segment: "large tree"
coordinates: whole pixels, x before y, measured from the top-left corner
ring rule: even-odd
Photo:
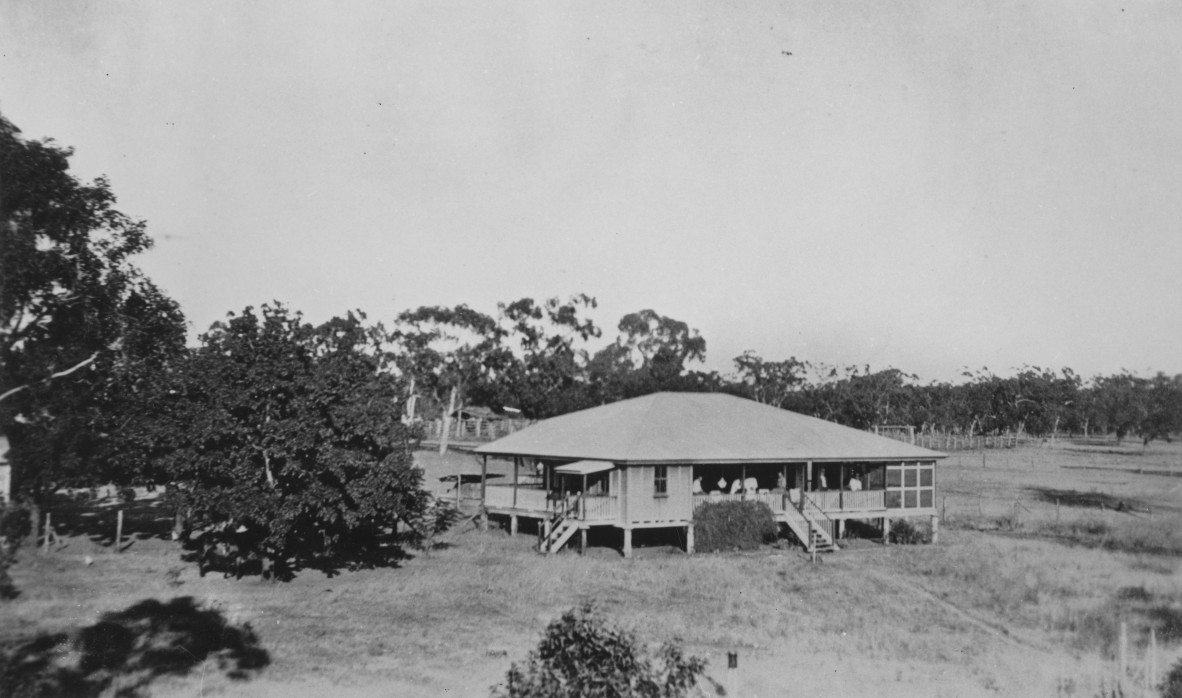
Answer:
[[[1171,377],[1159,371],[1148,383],[1149,396],[1147,414],[1140,427],[1139,431],[1146,446],[1151,440],[1159,438],[1169,441],[1173,435],[1182,432],[1182,373]]]
[[[753,350],[748,350],[733,359],[737,372],[737,380],[743,386],[745,394],[758,402],[778,407],[784,407],[791,396],[799,391],[806,381],[807,365],[793,357],[778,361],[765,360]]]
[[[513,344],[513,360],[508,363],[499,385],[503,386],[502,403],[518,407],[527,418],[542,419],[595,405],[595,396],[588,381],[589,356],[585,343],[600,336],[602,331],[583,313],[598,306],[595,299],[584,294],[577,294],[564,301],[556,297],[538,303],[528,297],[499,307],[506,339]]]
[[[504,332],[494,318],[461,304],[451,308],[440,306],[425,306],[398,314],[394,328],[387,338],[392,345],[398,368],[410,381],[410,399],[416,402],[419,395],[428,396],[433,406],[441,414],[443,425],[439,447],[440,454],[446,451],[451,413],[464,405],[494,401],[499,391],[495,381],[513,359],[502,343]],[[410,417],[418,417],[417,409],[412,407]]]
[[[706,355],[706,340],[686,323],[658,313],[649,308],[622,316],[617,327],[619,333],[615,342],[597,352],[590,362],[589,370],[604,403],[660,391],[705,391],[721,389],[722,381],[718,374],[687,371],[686,362],[704,362]]]
[[[70,150],[51,141],[24,140],[16,127],[0,116],[0,426],[11,438],[16,493],[39,504],[54,487],[134,479],[112,456],[111,441],[122,423],[120,413],[147,367],[158,365],[183,352],[185,329],[180,309],[130,261],[152,245],[144,224],[115,210],[115,198],[105,177],[86,184],[69,173]]]
[[[190,540],[207,565],[229,564],[236,569],[257,560],[280,576],[294,565],[386,562],[402,553],[393,531],[399,521],[415,526],[432,503],[421,485],[421,472],[412,466],[413,436],[400,419],[405,391],[400,379],[390,373],[389,357],[381,348],[385,338],[380,328],[364,326],[361,317],[352,314],[313,328],[283,306],[264,306],[257,312],[250,308],[212,327],[190,359],[159,373],[152,399],[142,403],[145,413],[133,422],[144,431],[141,441],[170,483],[165,494],[178,511],[190,512],[195,534]]]

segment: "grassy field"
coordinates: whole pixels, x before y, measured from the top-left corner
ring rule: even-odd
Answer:
[[[1155,629],[1163,669],[1175,661],[1182,649],[1182,454],[1179,445],[1086,446],[1064,442],[1031,448],[955,454],[939,469],[939,505],[945,513],[938,546],[888,546],[862,540],[814,565],[801,553],[786,547],[745,554],[687,555],[656,540],[625,561],[607,538],[583,556],[567,552],[547,559],[532,552],[533,537],[463,526],[444,537],[445,547],[407,561],[399,568],[340,573],[332,577],[305,571],[289,584],[198,575],[193,565],[180,562],[177,545],[158,535],[168,522],[145,501],[129,514],[128,528],[146,531],[119,555],[112,550],[114,507],[90,506],[60,515],[70,535],[50,554],[24,550],[12,574],[23,594],[0,607],[0,642],[10,648],[47,634],[74,630],[148,599],[170,602],[191,597],[193,607],[215,611],[233,628],[249,624],[268,660],[264,668],[236,681],[211,656],[181,672],[161,672],[141,682],[152,695],[371,696],[477,696],[502,679],[510,661],[523,659],[550,620],[586,599],[599,603],[610,618],[653,643],[680,636],[689,651],[709,659],[711,676],[749,696],[885,696],[1095,695],[1115,655],[1120,622],[1127,622],[1133,657],[1139,662],[1149,627]],[[446,488],[441,476],[479,472],[468,456],[420,453],[431,487]],[[725,670],[727,651],[741,654],[737,677]]]

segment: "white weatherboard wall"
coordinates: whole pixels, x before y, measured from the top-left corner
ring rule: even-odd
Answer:
[[[667,491],[665,496],[656,496],[654,489],[654,466],[650,465],[629,466],[624,475],[628,479],[627,490],[628,505],[627,512],[628,523],[645,522],[679,522],[691,520],[692,504],[690,493],[692,473],[692,466],[682,465],[667,465]]]

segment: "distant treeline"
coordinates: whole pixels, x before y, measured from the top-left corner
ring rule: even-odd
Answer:
[[[1052,369],[1028,365],[1010,376],[1000,376],[987,369],[964,373],[962,382],[921,382],[917,376],[895,368],[846,367],[795,359],[767,360],[751,350],[733,359],[734,371],[726,374],[692,368],[706,358],[706,339],[685,323],[648,309],[625,315],[617,324],[617,339],[605,345],[595,341],[603,331],[583,315],[597,304],[591,296],[579,295],[565,301],[556,298],[538,303],[529,298],[501,305],[496,318],[465,307],[425,307],[399,315],[389,336],[399,369],[414,382],[413,393],[421,398],[415,415],[432,417],[464,405],[518,408],[526,418],[537,419],[659,391],[705,391],[726,392],[865,430],[880,425],[909,425],[920,431],[939,431],[970,435],[1010,433],[1037,435],[1060,433],[1111,434],[1121,439],[1134,434],[1148,441],[1182,431],[1182,375],[1143,377],[1126,372],[1084,379],[1070,368]]]

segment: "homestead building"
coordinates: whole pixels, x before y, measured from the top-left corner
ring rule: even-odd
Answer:
[[[849,519],[880,523],[884,539],[889,539],[890,519],[928,517],[937,531],[935,462],[946,454],[722,393],[657,393],[550,418],[474,450],[482,457],[481,498],[487,514],[508,517],[514,535],[520,518],[538,519],[542,551],[555,553],[578,532],[582,548],[591,527],[612,527],[622,530],[624,556],[630,556],[634,529],[684,527],[687,552],[693,552],[694,511],[705,503],[740,500],[763,502],[807,549],[834,549]],[[486,473],[488,456],[512,459],[512,476],[506,484],[490,484]]]

